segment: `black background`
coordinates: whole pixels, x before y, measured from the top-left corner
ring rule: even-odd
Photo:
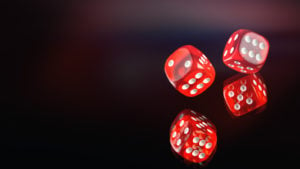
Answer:
[[[140,1],[17,1],[13,3],[2,3],[3,11],[2,30],[2,44],[3,70],[1,100],[2,107],[1,116],[4,125],[1,129],[1,165],[18,166],[56,167],[107,168],[187,168],[191,167],[173,155],[169,142],[169,128],[173,120],[182,109],[189,108],[206,115],[217,127],[218,141],[217,152],[206,168],[246,168],[287,167],[297,164],[299,156],[299,80],[300,32],[299,16],[300,4],[296,1],[231,1],[190,2],[172,1],[165,2],[155,1],[144,2]],[[239,118],[232,118],[226,110],[222,94],[223,81],[238,73],[224,66],[221,59],[224,46],[231,33],[240,28],[251,29],[265,36],[270,41],[270,51],[266,64],[260,72],[264,79],[268,88],[268,102],[265,110],[261,112],[254,112]],[[191,44],[203,51],[213,64],[216,70],[216,79],[212,86],[202,94],[194,98],[187,98],[176,91],[169,83],[163,71],[164,62],[171,52],[184,44]]]

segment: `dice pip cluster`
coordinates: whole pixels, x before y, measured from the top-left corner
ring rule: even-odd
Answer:
[[[267,103],[267,88],[262,78],[258,73],[265,63],[269,49],[269,42],[261,35],[250,30],[244,29],[239,29],[232,34],[226,43],[223,54],[223,63],[228,67],[240,73],[240,74],[228,79],[224,83],[223,94],[225,102],[229,111],[235,116],[240,116],[259,108],[263,106]],[[186,109],[181,112],[175,119],[172,124],[170,131],[170,142],[172,147],[175,152],[186,160],[195,163],[201,163],[207,161],[213,154],[216,148],[217,139],[216,128],[213,123],[204,116],[192,110]],[[164,70],[168,79],[177,91],[188,97],[194,97],[202,93],[212,85],[216,75],[215,69],[209,59],[202,51],[191,45],[185,45],[174,51],[167,59],[165,63]],[[243,74],[246,76],[241,76]]]

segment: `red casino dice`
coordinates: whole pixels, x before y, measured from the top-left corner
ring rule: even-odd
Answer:
[[[167,77],[171,84],[181,93],[189,97],[193,97],[198,95],[206,90],[213,82],[215,78],[215,70],[211,63],[203,53],[199,50],[193,46],[189,45],[186,45],[181,47],[171,54],[166,61],[164,69]]]
[[[240,116],[248,113],[263,106],[267,103],[267,89],[265,84],[261,76],[257,74],[252,74],[242,77],[240,77],[240,75],[235,76],[231,78],[230,78],[224,82],[223,95],[227,106],[230,112],[235,116]]]
[[[226,44],[223,54],[223,60],[224,64],[233,69],[239,72],[244,73],[250,74],[258,72],[263,66],[266,60],[268,54],[269,48],[269,44],[267,40],[263,36],[249,30],[244,29],[240,29],[233,33],[230,37]]]
[[[205,161],[209,159],[213,153],[216,147],[217,141],[216,128],[211,121],[210,121],[203,115],[201,115],[191,110],[187,109],[179,113],[173,122],[170,131],[170,143],[172,147],[175,152],[186,160],[195,163],[200,163]]]

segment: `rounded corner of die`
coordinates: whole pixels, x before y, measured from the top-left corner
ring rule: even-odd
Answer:
[[[226,98],[228,96],[226,95],[227,89],[227,85],[223,85],[223,90],[222,88],[223,92],[223,97]]]
[[[237,31],[245,33],[250,32],[252,32],[252,30],[245,28],[241,28]]]
[[[181,94],[189,98],[193,98],[197,96],[198,94],[193,95],[184,93],[181,92]]]
[[[264,39],[266,44],[267,54],[268,55],[270,48],[270,43],[268,39],[263,36]]]
[[[241,35],[246,33],[250,31],[247,29],[241,28],[236,30],[232,33],[232,35],[230,36],[238,34]]]
[[[192,50],[197,49],[194,45],[188,44],[186,44],[181,46],[177,49],[179,50],[180,48],[182,50],[183,49],[191,51]]]
[[[196,48],[194,45],[190,44],[185,44],[187,45],[183,45],[182,47],[191,48]]]

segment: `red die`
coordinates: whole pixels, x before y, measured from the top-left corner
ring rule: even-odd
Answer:
[[[232,34],[226,44],[223,55],[223,60],[224,64],[233,69],[239,72],[245,73],[249,74],[258,72],[261,69],[265,62],[268,54],[269,48],[269,44],[267,40],[262,36],[256,33],[249,30],[244,29],[240,29]]]
[[[186,45],[181,47],[172,53],[166,61],[164,69],[168,79],[173,86],[181,93],[189,97],[193,97],[203,92],[213,83],[215,76],[215,70],[211,63],[201,51],[191,45]]]
[[[216,128],[206,117],[195,112],[191,110],[186,109],[179,113],[173,122],[170,131],[170,142],[173,150],[185,159],[189,161],[194,163],[198,163],[203,162],[209,159],[209,158],[213,153],[216,147],[217,141]]]
[[[263,81],[261,76],[257,74],[251,74],[240,78],[240,75],[235,76],[231,78],[230,78],[224,82],[223,95],[228,108],[235,116],[240,116],[252,111],[256,109],[261,107],[267,103],[267,97],[266,86],[264,82]]]

